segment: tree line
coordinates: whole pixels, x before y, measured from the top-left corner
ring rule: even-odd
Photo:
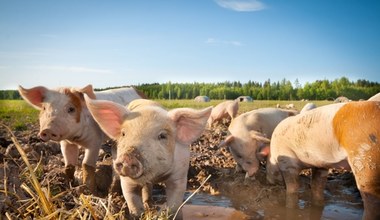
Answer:
[[[251,97],[255,100],[300,100],[304,99],[313,100],[331,100],[340,96],[344,96],[352,100],[367,99],[373,95],[380,92],[380,84],[377,82],[371,82],[367,80],[360,79],[355,82],[349,80],[346,76],[332,81],[326,79],[322,80],[317,80],[311,83],[307,82],[302,86],[297,79],[293,84],[288,80],[284,79],[280,81],[273,82],[269,79],[262,83],[251,81],[244,83],[237,81],[232,82],[228,81],[215,83],[200,83],[196,82],[190,83],[173,83],[171,82],[134,85],[134,87],[146,94],[149,99],[192,99],[200,95],[219,100],[224,99],[234,99],[242,95]],[[0,90],[0,99],[22,99],[17,90]],[[104,89],[96,89],[96,91],[110,89],[105,87]]]
[[[142,84],[135,87],[146,94],[150,99],[192,99],[200,95],[208,96],[211,99],[234,99],[242,95],[251,97],[255,100],[300,100],[304,99],[313,100],[331,100],[340,96],[344,96],[352,100],[367,99],[380,91],[380,84],[377,82],[371,82],[367,80],[361,79],[355,82],[350,81],[346,76],[332,81],[326,80],[317,80],[311,83],[306,83],[302,87],[297,78],[293,84],[288,80],[284,79],[280,81],[273,82],[269,79],[262,83],[251,81],[244,83],[238,81],[230,82],[230,81],[215,83],[173,83],[169,82],[162,84],[155,83],[153,84]]]

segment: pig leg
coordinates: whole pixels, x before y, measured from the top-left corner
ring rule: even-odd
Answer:
[[[153,188],[152,184],[148,183],[147,184],[143,186],[142,191],[142,198],[143,204],[145,209],[149,209],[150,207],[152,195],[152,188]]]
[[[141,214],[142,214],[144,210],[144,206],[142,202],[142,199],[141,194],[142,190],[141,186],[138,185],[129,181],[127,177],[120,177],[121,184],[123,195],[127,203],[128,209],[129,209],[129,213],[135,218],[139,218]]]
[[[61,151],[63,155],[65,166],[65,173],[69,181],[73,181],[74,179],[75,168],[77,164],[79,153],[79,147],[75,144],[68,143],[67,141],[60,141]]]
[[[312,204],[319,206],[323,206],[324,204],[324,190],[327,180],[328,171],[327,169],[313,168],[312,171],[311,191],[312,193]]]
[[[185,177],[184,179],[179,179],[172,181],[168,181],[165,183],[166,187],[167,205],[169,209],[170,213],[174,214],[182,203],[183,202],[184,194],[186,190],[186,186],[187,182]],[[176,219],[182,219],[182,211],[180,211]]]
[[[356,158],[350,151],[349,160],[350,164],[355,177],[356,183],[361,195],[363,201],[364,211],[362,218],[366,220],[371,220],[380,219],[380,213],[379,209],[380,205],[380,168],[378,164],[374,165],[373,158],[374,157],[368,156],[369,160],[364,163],[365,160],[361,160]],[[378,147],[375,154],[373,151],[373,155],[378,154]],[[380,159],[378,155],[376,159]],[[374,147],[371,149],[375,149]]]
[[[120,182],[120,178],[119,173],[118,175],[116,171],[115,173],[115,169],[112,169],[113,178],[112,183],[110,188],[110,192],[115,193],[122,194],[122,191]],[[111,152],[112,154],[113,166],[115,163],[117,153],[117,149],[116,144],[113,144],[111,147]]]
[[[83,175],[83,183],[87,186],[90,191],[90,192],[94,193],[96,189],[95,173],[96,169],[96,160],[98,159],[99,149],[100,148],[86,148],[85,151],[84,158],[82,163]]]
[[[289,208],[294,208],[298,207],[298,193],[300,186],[299,174],[301,170],[297,165],[296,161],[290,157],[284,156],[282,156],[278,158],[278,164],[285,182],[286,186],[286,207]]]

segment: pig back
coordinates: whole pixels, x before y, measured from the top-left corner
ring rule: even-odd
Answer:
[[[136,99],[140,99],[142,98],[137,92],[134,88],[120,88],[118,89],[114,89],[97,92],[95,92],[96,98],[96,99],[101,100],[105,100],[112,101],[119,104],[123,105],[127,105],[128,104],[132,101]]]
[[[283,120],[289,116],[289,112],[280,109],[274,108],[262,108],[260,109],[254,110],[243,114],[237,117],[231,124],[229,129],[231,133],[233,132],[238,132],[242,129],[247,130],[254,130],[265,134],[269,139],[272,135],[273,131],[278,124]]]
[[[347,155],[344,149],[339,144],[334,135],[332,124],[332,120],[335,114],[345,103],[341,104],[334,104],[318,108],[313,111],[309,111],[302,114],[287,118],[280,122],[274,130],[271,141],[271,156],[275,157],[284,156],[296,159],[310,165],[320,167],[332,166],[346,159]]]

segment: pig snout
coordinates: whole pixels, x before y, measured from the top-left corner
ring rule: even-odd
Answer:
[[[144,169],[143,170],[143,165],[137,157],[139,156],[135,154],[124,154],[115,161],[114,165],[116,172],[120,174],[121,176],[125,176],[129,177],[133,179],[139,178],[143,173]]]
[[[55,141],[59,141],[59,137],[58,133],[51,129],[44,129],[40,131],[39,136],[40,139],[46,142],[47,141],[51,140]]]

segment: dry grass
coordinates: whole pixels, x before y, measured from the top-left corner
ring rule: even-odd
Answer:
[[[23,148],[10,128],[2,123],[0,123],[0,126],[5,127],[11,135],[11,138],[16,148],[22,159],[23,164],[18,164],[19,162],[14,158],[6,158],[16,163],[23,172],[20,173],[20,178],[22,182],[20,186],[21,190],[25,192],[28,196],[24,199],[23,196],[11,191],[8,187],[9,174],[7,174],[6,166],[4,166],[4,178],[3,182],[4,188],[0,192],[4,194],[4,201],[13,210],[6,211],[4,214],[7,219],[79,219],[83,220],[88,219],[123,219],[125,215],[124,211],[125,207],[114,213],[111,212],[112,198],[110,197],[107,199],[98,197],[91,195],[78,194],[78,188],[73,187],[69,190],[60,192],[54,195],[48,182],[47,187],[43,187],[40,182],[42,182],[38,176],[40,167],[40,162],[36,164],[31,164],[28,157]],[[75,204],[73,209],[69,210],[65,208],[65,202],[67,197],[71,197]],[[17,204],[12,204],[11,200],[17,200]]]

